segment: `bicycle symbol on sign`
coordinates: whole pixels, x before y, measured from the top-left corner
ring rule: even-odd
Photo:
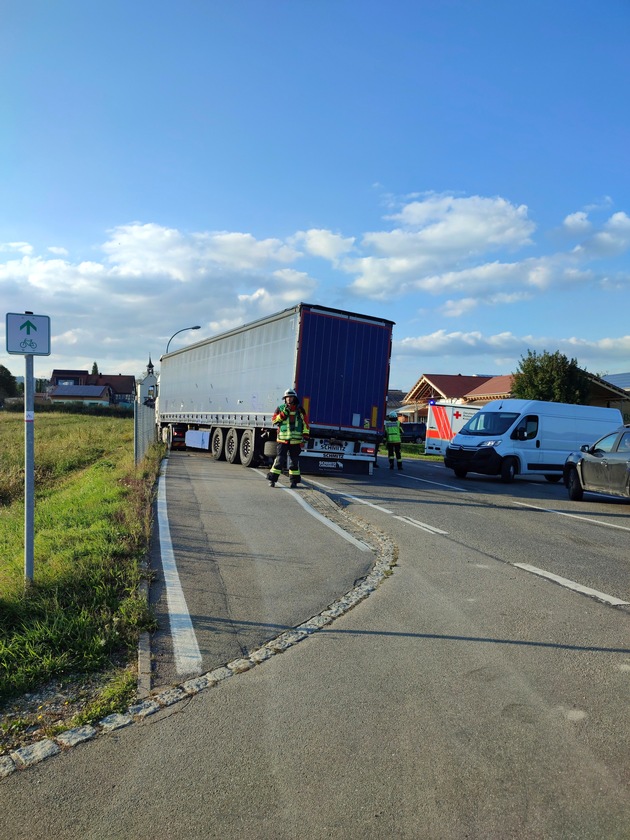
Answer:
[[[20,342],[20,348],[24,351],[27,347],[33,349],[33,350],[37,348],[37,344],[34,340],[29,338],[26,338]]]

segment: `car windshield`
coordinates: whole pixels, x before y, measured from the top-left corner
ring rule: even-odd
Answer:
[[[514,423],[520,415],[513,412],[488,412],[480,411],[473,415],[468,421],[460,430],[460,434],[467,435],[485,437],[504,434]]]

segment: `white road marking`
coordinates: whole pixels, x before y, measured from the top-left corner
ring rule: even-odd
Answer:
[[[285,491],[292,494],[308,513],[359,549],[363,551],[371,551],[371,548],[365,543],[355,538],[349,533],[319,513],[300,496],[299,491],[292,490],[289,488],[281,488]]]
[[[399,477],[420,482],[435,485],[440,487],[444,487],[457,492],[468,493],[472,492],[470,490],[457,487],[434,481],[427,480],[410,475],[403,471],[403,474]]]
[[[175,664],[177,673],[181,675],[199,673],[202,668],[202,659],[178,573],[170,535],[165,488],[165,476],[166,463],[164,460],[158,483],[157,514],[161,559],[166,589],[170,628],[173,642]]]
[[[337,489],[313,480],[309,476],[308,480],[309,482],[326,490],[330,490],[336,494],[361,504],[366,505],[387,514],[392,514],[393,511],[355,496],[341,492]]]
[[[617,598],[580,584],[565,578],[527,564],[515,563],[514,566],[537,575],[551,580],[571,590],[594,597],[604,602],[614,606],[622,606],[629,605],[629,602]]]
[[[409,517],[404,516],[394,515],[393,518],[408,524],[410,524],[425,531],[436,534],[444,535],[448,535],[448,532],[442,530],[432,526],[425,523],[420,522]]]
[[[554,509],[550,509],[525,503],[516,501],[512,501],[516,505],[531,508],[542,511],[581,520],[586,522],[590,522],[602,526],[628,531],[630,531],[630,527],[623,526],[613,523],[606,522],[567,512]]]

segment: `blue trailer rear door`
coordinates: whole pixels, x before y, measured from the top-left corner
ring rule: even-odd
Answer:
[[[342,429],[381,431],[383,427],[389,369],[392,323],[388,321],[369,320],[350,313],[305,308],[302,313],[297,371],[297,388],[308,412],[311,425],[318,425]]]

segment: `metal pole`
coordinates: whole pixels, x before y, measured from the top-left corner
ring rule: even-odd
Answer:
[[[33,582],[34,570],[34,389],[33,366],[33,354],[25,354],[24,406],[25,436],[25,510],[24,533],[24,559],[25,585],[29,586]]]

